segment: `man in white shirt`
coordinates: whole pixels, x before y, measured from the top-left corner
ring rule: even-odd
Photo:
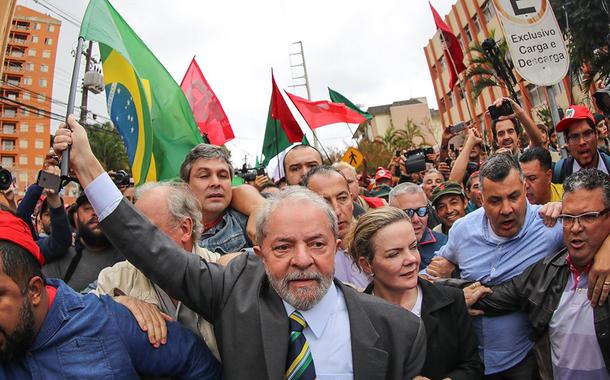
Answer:
[[[225,268],[202,260],[177,248],[174,242],[154,227],[122,197],[91,151],[84,128],[70,116],[70,130],[63,125],[57,131],[53,149],[60,152],[71,146],[70,164],[89,197],[109,238],[130,262],[170,295],[213,323],[223,363],[224,378],[228,380],[249,378],[266,379],[293,378],[299,372],[301,379],[411,379],[418,374],[424,362],[425,336],[422,323],[416,316],[401,308],[362,294],[333,280],[335,252],[339,244],[337,218],[332,209],[321,197],[304,188],[287,189],[266,203],[258,213],[255,255],[245,253],[237,257]]]

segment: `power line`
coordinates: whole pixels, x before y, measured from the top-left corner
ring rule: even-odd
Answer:
[[[51,12],[70,23],[78,28],[80,28],[80,23],[62,13],[59,13],[62,11],[57,11],[51,8],[51,7],[44,4],[39,0],[34,0],[35,2],[36,3]],[[53,6],[50,4],[49,4],[49,5]]]

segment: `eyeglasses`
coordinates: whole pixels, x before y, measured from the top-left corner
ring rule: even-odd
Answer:
[[[415,213],[421,218],[427,216],[429,211],[428,212],[428,208],[425,206],[423,207],[418,208],[412,209],[414,208],[408,208],[403,210],[411,219]]]
[[[580,142],[581,137],[584,141],[590,141],[595,135],[595,131],[591,129],[590,129],[588,130],[587,130],[581,134],[571,134],[567,136],[567,142],[570,143],[576,143]]]
[[[606,209],[598,212],[588,212],[577,215],[573,215],[563,214],[559,215],[560,220],[564,226],[569,227],[573,225],[576,221],[580,222],[581,226],[589,226],[595,222],[599,218],[608,213],[610,209]]]

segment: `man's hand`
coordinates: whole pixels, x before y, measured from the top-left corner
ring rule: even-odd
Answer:
[[[562,211],[562,202],[549,202],[541,207],[538,212],[540,217],[543,217],[544,223],[547,227],[553,227],[556,223],[558,218]]]
[[[456,265],[452,263],[448,260],[444,258],[439,256],[435,256],[427,267],[426,270],[429,275],[438,278],[450,278],[452,273],[455,269]]]
[[[47,198],[47,202],[50,209],[55,209],[63,205],[60,197],[58,193],[52,189],[44,189],[44,192]],[[61,175],[59,166],[53,165],[46,165],[45,171],[59,177]]]
[[[267,184],[270,182],[269,177],[268,177],[265,175],[257,175],[252,185],[259,191]]]
[[[483,286],[478,282],[476,282],[463,289],[466,304],[468,308],[468,311],[471,316],[479,316],[484,315],[483,311],[476,309],[472,309],[471,306],[475,304],[478,300],[488,294],[492,293],[492,290],[490,288]]]
[[[481,138],[477,129],[473,127],[470,127],[467,131],[467,138],[466,136],[467,141],[472,141],[474,146],[483,142],[482,138]]]
[[[437,163],[437,170],[446,178],[448,178],[450,174],[451,170],[451,169],[447,163],[442,161]]]
[[[85,129],[77,122],[74,116],[70,115],[68,119],[69,128],[65,123],[61,123],[55,135],[53,146],[54,150],[58,156],[64,151],[70,147],[70,166],[76,174],[82,187],[85,188],[96,178],[105,171],[92,152]]]
[[[113,299],[127,308],[133,315],[142,330],[148,333],[149,341],[156,349],[162,344],[166,344],[167,340],[167,330],[166,321],[174,321],[171,317],[160,311],[156,305],[145,302],[129,296],[118,296]]]
[[[610,289],[610,235],[608,235],[601,246],[593,258],[593,264],[589,274],[589,278],[588,297],[593,307],[604,304],[607,300]]]

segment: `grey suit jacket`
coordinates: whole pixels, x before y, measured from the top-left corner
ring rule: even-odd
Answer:
[[[262,262],[254,255],[245,253],[235,259],[225,268],[202,260],[197,256],[184,252],[128,203],[124,199],[113,212],[101,222],[104,231],[112,243],[132,263],[170,295],[201,315],[213,325],[222,359],[225,379],[282,379],[286,366],[289,333],[288,318],[281,299],[269,283]],[[354,376],[356,380],[406,379],[410,380],[420,372],[425,359],[425,331],[419,318],[404,309],[388,303],[376,297],[361,294],[339,282],[334,281],[344,296],[349,313]]]

